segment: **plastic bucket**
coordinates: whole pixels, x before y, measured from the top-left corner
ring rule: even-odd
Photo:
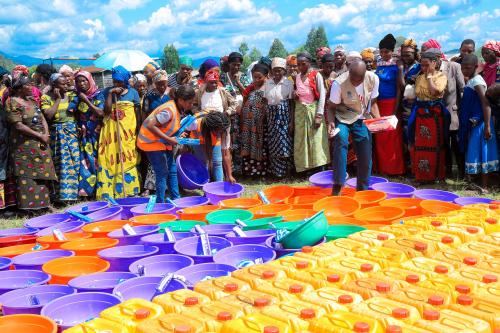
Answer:
[[[281,217],[282,216],[284,221],[294,221],[303,220],[312,216],[317,213],[315,212],[317,211],[310,209],[294,209],[281,213]]]
[[[321,190],[323,190],[323,188],[316,186],[293,186],[293,188],[294,192],[293,197],[299,196],[310,195],[321,194]],[[317,192],[319,191],[320,193]]]
[[[0,257],[5,257],[12,258],[16,256],[34,251],[40,251],[48,249],[48,245],[43,245],[39,244],[40,248],[34,250],[35,244],[23,244],[21,245],[17,245],[6,247],[0,248]]]
[[[233,199],[229,199],[223,200],[219,202],[219,206],[223,209],[245,209],[245,210],[262,205],[262,203],[260,200],[252,198],[237,198]]]
[[[342,216],[352,216],[356,211],[360,209],[361,205],[356,199],[350,197],[344,196],[330,196],[322,199],[316,202],[313,207],[313,210],[317,211],[324,210],[326,215],[329,217]]]
[[[326,235],[328,228],[328,223],[326,217],[324,213],[320,213],[305,221],[296,228],[282,238],[280,242],[284,248],[301,248],[304,246],[312,246],[319,241]]]
[[[174,200],[173,201],[176,205],[176,211],[182,209],[184,209],[190,207],[201,206],[208,205],[209,201],[206,197],[202,196],[187,196],[189,197],[185,197]]]
[[[292,205],[292,209],[313,209],[313,205],[317,202],[325,197],[324,195],[305,195],[301,196],[295,196],[287,199],[287,204],[291,204]]]
[[[26,269],[29,270],[41,270],[44,263],[57,258],[64,257],[74,256],[76,254],[72,251],[55,249],[56,250],[52,250],[36,251],[27,253],[17,256],[12,259],[12,263],[16,270]]]
[[[119,284],[129,279],[137,277],[137,275],[126,271],[122,272],[108,272],[98,273],[80,276],[73,279],[68,282],[68,285],[74,288],[80,292],[101,292],[112,293],[113,289]]]
[[[167,203],[155,203],[151,211],[152,212],[147,212],[147,205],[149,204],[145,204],[139,205],[130,209],[130,211],[133,217],[144,215],[168,214],[175,212],[175,207],[173,204]]]
[[[275,230],[269,229],[265,230],[254,230],[244,231],[245,237],[236,236],[235,232],[230,232],[226,235],[226,239],[230,241],[233,245],[248,244],[264,244],[267,238],[272,235],[276,234]]]
[[[459,196],[451,192],[441,190],[429,189],[424,189],[420,190],[416,190],[413,195],[417,198],[424,200],[438,200],[443,201],[452,202],[459,197]]]
[[[176,274],[182,276],[187,279],[187,284],[188,288],[192,289],[196,283],[207,278],[215,278],[223,276],[228,276],[232,272],[236,270],[236,267],[224,264],[210,263],[203,263],[184,268],[176,272]]]
[[[361,205],[361,208],[371,207],[373,206],[377,206],[379,203],[387,198],[387,194],[385,192],[373,190],[367,190],[365,191],[360,191],[356,192],[353,198],[357,200]]]
[[[405,213],[404,209],[396,207],[384,206],[375,206],[362,209],[358,211],[354,214],[354,218],[363,221],[368,224],[392,224],[393,221],[399,219],[403,217]]]
[[[0,271],[0,295],[13,290],[26,288],[32,286],[36,286],[46,284],[50,279],[50,275],[40,271],[36,270],[8,270],[4,271]]]
[[[384,206],[395,207],[401,208],[405,210],[405,215],[403,215],[407,217],[412,216],[417,216],[422,214],[420,205],[421,199],[415,198],[391,198],[393,199],[388,199],[380,202],[380,206]]]
[[[385,183],[389,181],[386,178],[374,176],[370,176],[368,181],[370,190],[374,189],[373,186],[374,185],[380,183]],[[355,177],[356,178],[351,178],[347,180],[345,184],[349,187],[355,189],[357,188],[357,178]]]
[[[212,254],[208,255],[203,255],[203,252],[201,239],[198,235],[180,240],[175,243],[174,248],[177,253],[191,257],[194,260],[195,264],[211,262],[213,261],[213,255],[217,252],[225,248],[232,246],[232,243],[225,239],[220,237],[212,236],[208,236],[211,250],[212,250]]]
[[[12,259],[7,257],[0,257],[0,271],[9,270],[11,265],[12,265]]]
[[[396,198],[412,198],[415,191],[415,188],[409,185],[400,183],[390,182],[383,182],[372,185],[372,189],[384,192],[387,194],[387,199]]]
[[[129,271],[135,274],[139,275],[139,266],[143,267],[144,276],[156,276],[160,277],[170,273],[173,273],[183,268],[194,265],[193,259],[187,256],[175,254],[167,254],[165,255],[158,255],[145,258],[139,260],[133,263],[129,267]]]
[[[150,214],[146,215],[136,216],[133,217],[129,220],[131,225],[135,226],[146,225],[158,225],[165,222],[170,222],[175,221],[177,220],[177,216],[173,214]]]
[[[31,244],[35,244],[36,240],[36,236],[34,235],[23,235],[19,236],[14,236],[4,237],[0,238],[0,248],[12,246],[16,245]]]
[[[71,257],[66,257],[54,259],[45,263],[42,267],[43,272],[50,274],[51,277],[50,284],[67,284],[72,279],[78,276],[107,271],[110,266],[108,262],[97,257],[87,256],[75,256]]]
[[[205,184],[209,182],[210,178],[206,165],[195,157],[193,154],[185,153],[178,156],[176,160],[178,178],[179,184],[182,188],[190,190],[201,189]]]
[[[0,317],[0,332],[11,333],[11,332],[24,333],[56,333],[58,329],[57,325],[54,321],[49,318],[38,315],[26,314],[22,314],[18,315],[13,315]]]
[[[223,209],[206,214],[206,219],[209,224],[235,224],[237,219],[244,221],[253,219],[253,214],[249,211],[241,209]]]
[[[24,224],[25,227],[44,229],[58,223],[64,222],[68,222],[72,220],[72,216],[64,213],[58,213],[56,214],[49,214],[43,215],[26,220]]]
[[[129,224],[130,222],[126,220],[103,220],[105,221],[96,222],[87,224],[82,227],[82,230],[91,234],[95,238],[107,237],[108,233],[114,230],[122,228],[125,224]]]
[[[157,254],[171,254],[175,253],[174,248],[175,241],[194,236],[191,232],[182,232],[178,233],[174,232],[173,234],[176,240],[172,242],[168,241],[168,238],[166,238],[165,233],[161,233],[148,235],[141,237],[141,243],[145,244],[145,245],[157,247],[159,249]]]
[[[2,306],[2,311],[3,315],[28,314],[40,314],[42,307],[53,300],[63,296],[76,293],[75,289],[69,286],[61,285],[41,285],[10,291],[0,296],[0,303]]]
[[[107,293],[89,292],[84,293],[80,293],[64,296],[51,301],[42,308],[41,314],[57,321],[61,331],[69,328],[93,318],[99,317],[99,314],[104,310],[120,303],[120,299],[113,295]]]
[[[260,259],[265,263],[274,260],[276,257],[276,252],[268,247],[263,245],[249,244],[239,245],[224,249],[217,253],[214,257],[214,263],[229,265],[238,268],[242,268],[248,266],[248,263],[252,264],[255,260]]]
[[[212,205],[217,205],[221,201],[226,199],[239,198],[244,190],[244,186],[240,184],[236,183],[233,184],[229,182],[224,182],[214,182],[208,183],[203,186],[203,190],[206,196],[209,200]]]
[[[67,242],[61,245],[61,249],[66,250],[74,251],[78,256],[96,256],[99,251],[105,249],[110,248],[115,246],[120,242],[116,239],[104,238],[91,238],[87,239],[81,239]]]
[[[114,288],[113,294],[118,297],[123,301],[135,298],[143,299],[149,301],[150,301],[155,297],[159,295],[177,290],[186,288],[186,284],[176,279],[172,279],[169,284],[160,290],[158,288],[163,277],[149,276],[142,276],[140,277],[136,277],[125,281]]]
[[[110,266],[109,271],[117,272],[118,271],[127,271],[129,266],[134,262],[140,259],[157,254],[159,253],[159,248],[155,246],[145,245],[128,245],[126,246],[119,246],[112,248],[110,248],[99,251],[98,256],[103,259],[109,262]]]
[[[281,213],[286,211],[292,209],[292,205],[290,204],[269,204],[267,205],[262,205],[248,209],[254,216],[254,219],[258,219],[263,218],[279,216]]]
[[[325,213],[329,225],[349,225],[362,226],[366,224],[365,222],[351,217],[341,216],[336,216],[332,217],[328,216],[329,215]]]
[[[269,201],[271,203],[285,203],[287,199],[293,196],[294,195],[294,191],[293,187],[285,185],[279,185],[281,186],[276,186],[265,189],[263,191],[266,197]],[[259,199],[258,195],[256,195],[255,198]]]
[[[314,186],[320,187],[323,188],[332,188],[333,184],[333,170],[325,170],[327,171],[323,171],[316,173],[309,177],[309,182]]]
[[[21,228],[20,228],[0,229],[0,237],[18,236],[25,235],[33,235],[35,234],[40,230],[36,228],[31,228],[23,227]]]
[[[88,214],[93,213],[108,207],[110,203],[103,201],[94,201],[92,202],[85,202],[81,204],[76,205],[66,209],[66,212],[71,211],[77,212],[78,213],[87,215]]]
[[[454,200],[454,203],[459,204],[457,205],[463,206],[475,204],[488,204],[492,202],[493,200],[489,198],[475,197],[459,197]]]
[[[294,253],[301,251],[301,248],[295,249],[286,249],[281,246],[278,246],[275,242],[275,236],[271,236],[266,240],[265,245],[268,247],[272,249],[276,252],[276,258],[279,258],[284,256],[291,255]],[[314,245],[318,245],[323,243],[327,240],[324,238]]]
[[[133,228],[137,235],[129,235],[125,233],[123,229],[117,229],[109,233],[107,237],[119,240],[119,246],[128,245],[132,245],[139,244],[142,236],[156,233],[160,230],[158,226],[138,226]]]
[[[205,206],[199,206],[191,207],[176,211],[179,216],[180,220],[189,220],[206,221],[206,215],[209,213],[220,209],[220,207],[216,206],[209,205]]]
[[[242,230],[246,231],[255,230],[262,230],[273,229],[270,224],[279,223],[283,221],[283,218],[280,216],[273,216],[275,217],[271,217],[259,218],[257,219],[244,221],[245,226],[242,227]]]
[[[125,198],[115,199],[119,206],[122,207],[121,218],[121,219],[126,220],[127,220],[132,217],[132,214],[130,213],[130,209],[134,207],[139,205],[148,203],[149,199],[150,198],[144,197],[129,197]]]
[[[52,235],[53,231],[53,230],[57,229],[63,233],[76,232],[81,231],[81,229],[85,224],[85,222],[79,221],[70,221],[68,222],[64,222],[58,223],[46,228],[41,230],[36,233],[36,236],[41,237],[41,236]]]
[[[67,240],[60,240],[56,238],[53,234],[51,234],[44,236],[39,237],[35,240],[40,244],[45,245],[48,245],[48,249],[60,249],[62,244],[66,243],[70,241],[73,241],[81,239],[86,239],[91,238],[92,235],[90,233],[80,232],[71,232],[69,233],[63,233],[63,234],[66,239]]]
[[[280,222],[274,223],[273,224],[276,228],[277,229],[285,229],[289,231],[291,231],[295,229],[305,222],[302,220],[299,221]]]
[[[328,231],[326,235],[326,240],[329,241],[335,240],[341,238],[346,238],[350,235],[352,234],[366,229],[365,227],[353,225],[347,225],[340,224],[336,225],[330,225],[328,229]]]
[[[92,219],[92,222],[97,222],[107,220],[115,220],[120,218],[121,217],[123,208],[118,206],[114,206],[106,208],[105,208],[95,212],[85,215],[89,218]]]
[[[232,231],[235,226],[234,224],[214,224],[210,225],[205,225],[200,227],[210,236],[225,237],[225,235]],[[194,236],[198,235],[198,233],[194,227],[191,231],[191,232]]]
[[[164,232],[166,227],[168,227],[174,232],[190,232],[191,229],[196,225],[205,225],[205,223],[201,221],[189,220],[177,220],[179,221],[163,223],[159,225],[160,231],[159,229],[160,234]]]
[[[422,208],[422,212],[424,215],[427,214],[441,214],[461,209],[461,206],[457,204],[451,202],[436,200],[424,200],[420,202],[420,207]]]

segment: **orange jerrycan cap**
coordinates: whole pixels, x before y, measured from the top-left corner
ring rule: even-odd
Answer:
[[[305,253],[312,253],[313,251],[313,247],[311,246],[303,246],[302,248],[302,252]]]
[[[444,298],[442,296],[438,295],[430,295],[428,299],[428,303],[435,306],[439,306],[444,304]]]
[[[262,307],[266,306],[270,303],[269,299],[263,298],[256,298],[253,305],[256,307]]]
[[[174,333],[191,333],[192,330],[190,326],[184,325],[179,325],[174,328]]]
[[[150,315],[150,310],[144,308],[140,308],[135,311],[134,316],[137,319],[145,319],[149,317]]]
[[[381,233],[377,235],[377,240],[384,241],[389,239],[389,236],[387,234]]]
[[[239,287],[238,284],[234,283],[228,283],[224,285],[224,291],[227,292],[233,292],[237,291]]]
[[[370,326],[368,323],[364,322],[356,322],[353,328],[354,332],[359,333],[365,333],[369,332],[370,328]]]
[[[423,318],[426,320],[437,320],[440,318],[440,314],[439,311],[428,309],[427,309],[423,311]]]
[[[267,326],[265,327],[264,328],[263,333],[279,333],[279,328],[278,328],[274,326]]]
[[[340,281],[340,276],[337,274],[331,274],[327,276],[327,281],[331,283],[335,283]]]
[[[395,325],[390,325],[386,327],[385,333],[402,333],[403,331],[401,326]]]
[[[485,274],[483,277],[483,282],[486,283],[493,283],[498,281],[498,277],[496,275],[490,274]]]
[[[414,249],[417,251],[422,252],[426,250],[427,250],[428,246],[426,243],[420,242],[415,242],[414,245]]]
[[[441,238],[441,242],[444,244],[450,244],[454,242],[453,238],[450,236],[444,236]]]
[[[497,224],[498,222],[499,221],[495,218],[490,218],[492,217],[488,218],[485,221],[486,223],[491,224]]]
[[[222,311],[217,314],[217,320],[220,321],[227,321],[232,319],[232,314],[230,312]]]
[[[457,303],[461,305],[468,306],[473,304],[473,298],[467,295],[459,295],[457,298]]]
[[[305,261],[300,261],[296,262],[296,265],[295,265],[297,269],[304,269],[308,268],[309,264],[309,262]]]
[[[465,257],[463,260],[464,264],[471,266],[476,265],[477,263],[477,259],[473,257]]]
[[[266,280],[269,279],[274,278],[275,276],[275,272],[271,270],[267,270],[263,272],[262,271],[261,278]]]
[[[456,285],[455,288],[455,290],[461,294],[467,294],[471,292],[469,291],[471,291],[469,286],[465,285]]]
[[[418,283],[420,281],[420,277],[418,275],[414,274],[409,274],[408,276],[407,274],[405,281],[406,279],[406,282],[413,284]]]
[[[479,232],[479,229],[476,227],[472,227],[470,226],[466,228],[467,232],[473,234],[475,234]]]
[[[448,267],[447,267],[443,265],[436,265],[434,269],[434,272],[440,274],[444,274],[448,273]]]
[[[353,303],[353,297],[351,295],[345,294],[344,295],[340,295],[338,298],[338,303],[342,304],[346,304]]]
[[[431,222],[431,224],[432,226],[437,227],[442,226],[443,223],[440,221],[435,221],[437,220]]]
[[[401,319],[408,318],[410,314],[409,310],[405,308],[396,308],[392,310],[392,315],[394,318]]]
[[[184,305],[187,306],[193,306],[198,304],[199,302],[198,297],[187,297],[184,302]]]
[[[300,293],[304,290],[303,286],[299,284],[292,284],[294,285],[290,285],[289,289],[289,293],[295,294]]]
[[[373,265],[369,263],[363,263],[362,265],[361,263],[360,270],[363,272],[369,272],[373,270]]]
[[[308,308],[306,309],[302,309],[300,313],[300,317],[303,319],[311,319],[315,317],[315,310],[313,309]]]
[[[383,282],[378,282],[376,285],[376,290],[379,292],[385,293],[390,291],[391,287],[390,284]]]

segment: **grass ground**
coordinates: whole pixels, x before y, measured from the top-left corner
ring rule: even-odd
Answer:
[[[389,179],[392,181],[406,183],[419,188],[429,188],[440,189],[457,193],[460,196],[483,196],[495,199],[500,200],[500,183],[497,177],[493,183],[498,185],[493,188],[489,194],[483,195],[479,194],[477,191],[469,190],[469,183],[462,181],[456,181],[448,179],[446,183],[434,184],[430,184],[423,186],[418,186],[417,184],[413,184],[411,180],[401,177],[396,177]],[[239,182],[245,186],[244,197],[253,197],[258,191],[268,187],[282,184],[283,185],[298,186],[310,184],[306,179],[295,179],[285,180],[278,182],[274,182],[263,180],[262,181],[253,179],[240,179]],[[12,228],[22,226],[25,219],[31,217],[16,211],[7,213],[13,216],[5,217],[6,214],[0,215],[0,229]],[[48,211],[44,211],[44,213],[64,210],[67,206],[58,206],[50,208]],[[198,191],[186,192],[185,195],[199,195],[202,193]]]

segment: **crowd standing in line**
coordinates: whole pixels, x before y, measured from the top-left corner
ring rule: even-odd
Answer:
[[[181,56],[179,72],[169,74],[154,62],[147,64],[142,73],[132,74],[120,65],[112,69],[113,87],[98,87],[90,73],[63,65],[58,70],[47,64],[40,64],[31,77],[26,66],[18,65],[10,72],[0,67],[0,209],[11,206],[26,210],[46,208],[52,202],[73,202],[83,197],[101,200],[156,193],[158,202],[180,198],[175,159],[178,154],[190,151],[206,166],[213,181],[236,181],[235,177],[280,179],[295,175],[306,175],[331,167],[334,171],[333,195],[338,195],[344,185],[348,168],[357,165],[357,190],[366,190],[372,170],[381,175],[406,175],[421,183],[440,181],[453,176],[454,165],[461,180],[467,175],[486,189],[490,174],[499,171],[500,97],[500,42],[488,41],[481,47],[482,63],[475,54],[475,41],[468,39],[463,41],[459,55],[447,60],[437,40],[431,39],[419,46],[410,38],[397,48],[395,36],[387,34],[377,47],[347,52],[340,44],[332,52],[327,46],[319,48],[314,56],[306,52],[290,55],[285,59],[263,57],[246,72],[242,72],[243,56],[235,51],[221,58],[219,63],[209,58],[201,65],[195,77],[192,58]],[[394,130],[370,134],[365,119],[396,115],[399,123]],[[198,145],[179,145],[178,138],[200,139]],[[189,114],[195,118],[188,126],[181,129],[181,120]]]

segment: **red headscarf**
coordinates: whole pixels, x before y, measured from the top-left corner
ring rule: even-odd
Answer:
[[[82,76],[86,78],[89,83],[89,88],[86,92],[82,92],[89,98],[91,98],[95,96],[99,91],[98,87],[95,82],[92,76],[89,72],[81,70],[79,70],[75,75],[75,82],[78,76]]]
[[[29,71],[28,67],[27,67],[23,65],[18,65],[14,67],[12,71],[12,75],[14,76],[19,73],[20,73],[26,76],[29,76]]]
[[[220,79],[220,75],[218,70],[211,69],[207,71],[205,75],[205,81],[217,81],[217,83]]]
[[[433,48],[441,50],[442,48],[441,44],[436,40],[431,38],[426,42],[422,44],[422,48],[426,50]],[[445,56],[443,52],[441,52],[441,58],[445,60]]]
[[[500,42],[492,40],[486,42],[485,43],[482,47],[490,50],[494,51],[497,57],[500,57]]]
[[[493,51],[497,58],[497,62],[492,64],[488,63],[485,63],[483,68],[482,75],[488,87],[492,86],[496,81],[497,69],[500,64],[500,42],[491,40],[486,42],[482,47]]]
[[[321,60],[324,55],[326,54],[330,54],[331,52],[330,48],[326,47],[320,47],[316,49],[316,57],[317,61]]]

